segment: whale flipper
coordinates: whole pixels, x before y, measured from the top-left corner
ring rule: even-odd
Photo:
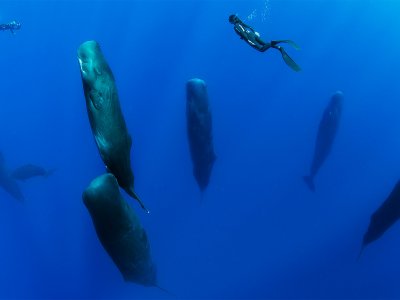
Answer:
[[[145,206],[141,199],[139,197],[133,189],[130,189],[128,193],[131,197],[138,201],[139,204],[144,211],[145,209],[145,212],[149,214],[150,212]]]
[[[311,191],[315,192],[315,186],[313,181],[313,177],[309,176],[303,176],[303,178],[305,182]]]

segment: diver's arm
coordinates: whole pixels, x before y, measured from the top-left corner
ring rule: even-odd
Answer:
[[[253,33],[257,33],[256,32],[251,26],[245,25],[247,29],[253,32]]]
[[[254,33],[256,32],[252,27],[242,22],[242,26],[246,27],[246,28]]]
[[[235,25],[239,25],[243,28],[251,31],[254,33],[255,33],[255,30],[250,26],[244,23],[244,22],[240,20],[239,19]]]
[[[257,39],[249,40],[251,39],[245,39],[246,42],[251,46],[257,50],[261,52],[263,52],[270,48],[269,44],[265,44],[264,42],[260,43]]]
[[[267,50],[267,49],[264,50],[266,43],[264,43],[261,39],[257,38],[257,35],[253,33],[249,33],[245,32],[241,37],[243,39],[252,47],[261,52],[263,52]],[[269,49],[269,46],[268,47]]]
[[[239,35],[241,39],[244,39],[243,35],[244,33],[243,29],[236,25],[234,27],[235,32]]]
[[[264,51],[268,48],[270,47],[269,43],[267,48],[266,49],[265,47],[266,43],[259,38],[259,34],[258,33],[254,31],[254,29],[249,26],[245,24],[241,21],[239,19],[239,21],[235,23],[234,28],[235,31],[240,37],[242,39],[252,47],[259,51],[263,52]]]

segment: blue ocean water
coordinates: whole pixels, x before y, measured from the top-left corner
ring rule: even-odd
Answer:
[[[20,184],[26,200],[20,203],[0,189],[0,298],[120,298],[139,299],[166,298],[249,299],[326,298],[367,299],[400,298],[399,224],[395,224],[382,238],[369,246],[357,262],[357,256],[372,213],[385,199],[399,178],[400,160],[398,71],[400,67],[399,51],[400,1],[334,0],[158,1],[29,1],[5,0],[0,2],[0,22],[5,23],[15,19],[23,24],[17,33],[0,32],[1,98],[0,120],[1,151],[10,170],[28,162],[58,170],[48,178],[35,178]],[[99,242],[81,197],[90,180],[105,172],[88,123],[76,50],[82,42],[92,39],[99,42],[116,78],[122,109],[133,140],[132,157],[136,190],[152,213],[146,215],[135,201],[123,194],[140,218],[149,236],[153,259],[157,265],[159,285],[173,293],[176,297],[157,289],[124,282],[121,275]],[[195,76],[207,82],[213,117],[214,144],[217,157],[208,187],[202,197],[193,176],[186,132],[185,105],[185,82]],[[332,152],[316,178],[317,191],[311,194],[302,179],[310,167],[318,124],[329,99],[337,89],[344,92],[343,115]],[[258,52],[238,38],[227,18],[235,13],[260,32],[265,39],[291,39],[301,46],[300,52],[285,46],[290,56],[303,68],[298,74],[286,66],[277,51]]]

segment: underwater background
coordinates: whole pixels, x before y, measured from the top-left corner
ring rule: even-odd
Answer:
[[[47,178],[35,178],[20,184],[26,200],[21,204],[0,188],[0,298],[128,298],[132,299],[173,298],[340,298],[365,299],[400,298],[400,255],[400,225],[396,224],[380,239],[366,248],[361,258],[357,258],[371,214],[380,206],[400,177],[400,92],[398,74],[400,67],[400,0],[335,0],[179,1],[32,1],[2,0],[0,4],[0,23],[18,20],[23,26],[14,34],[0,31],[1,98],[0,121],[1,151],[10,170],[28,162],[57,170]],[[82,42],[93,39],[98,41],[115,77],[124,116],[133,140],[131,156],[136,190],[151,212],[147,215],[134,200],[122,194],[138,215],[149,237],[153,259],[158,268],[158,284],[172,293],[126,282],[98,240],[89,214],[82,201],[82,193],[92,179],[105,172],[89,126],[76,51]],[[193,176],[186,130],[186,81],[196,76],[207,83],[213,121],[214,146],[217,157],[208,187],[202,196]],[[332,151],[316,178],[316,193],[310,192],[302,178],[309,171],[319,122],[330,97],[337,90],[343,91],[344,97],[342,118]],[[285,47],[290,56],[302,67],[302,72],[295,72],[285,65],[278,51],[257,52],[238,38],[228,20],[230,14],[236,14],[260,33],[264,39],[291,39],[301,47],[300,51]]]

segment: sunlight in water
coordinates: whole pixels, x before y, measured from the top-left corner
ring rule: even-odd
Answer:
[[[253,20],[257,19],[262,21],[263,22],[267,21],[269,19],[270,13],[270,5],[269,0],[262,0],[262,5],[258,8],[254,8],[252,12],[245,18],[248,20]]]

